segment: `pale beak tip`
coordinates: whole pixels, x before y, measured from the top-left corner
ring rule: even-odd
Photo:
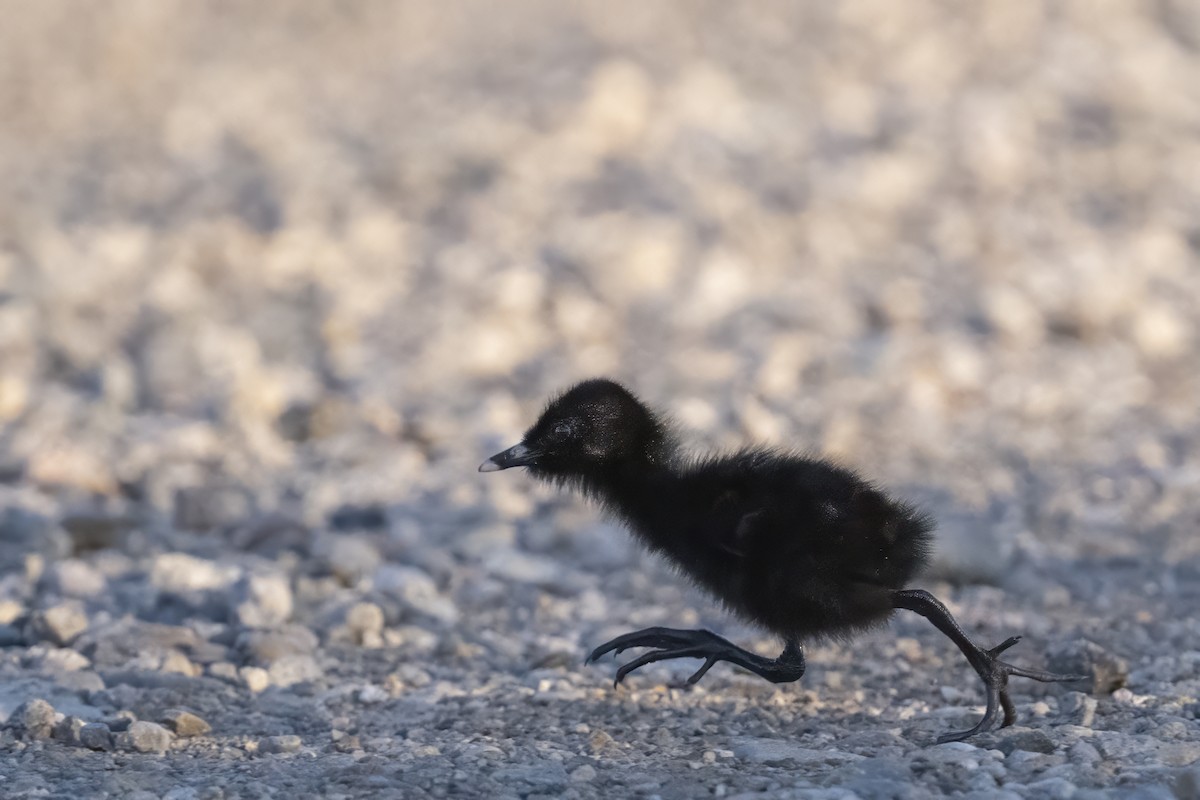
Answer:
[[[479,472],[484,473],[502,470],[500,465],[490,458],[480,464],[478,468]]]

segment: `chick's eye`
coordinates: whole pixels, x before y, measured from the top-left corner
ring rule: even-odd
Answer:
[[[552,436],[557,439],[564,439],[569,438],[573,430],[572,426],[568,423],[563,422],[556,425],[552,431]]]

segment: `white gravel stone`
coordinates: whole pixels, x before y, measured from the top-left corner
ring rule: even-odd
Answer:
[[[73,603],[64,603],[33,613],[31,631],[35,637],[60,646],[66,646],[87,629],[89,622],[86,614],[80,605]]]
[[[293,597],[289,580],[286,576],[279,574],[253,574],[245,577],[238,583],[234,591],[236,600],[235,613],[238,621],[242,626],[269,628],[283,624],[291,618],[293,611]]]
[[[239,577],[241,570],[235,566],[223,565],[184,553],[163,553],[154,559],[150,572],[151,582],[158,589],[175,592],[198,591],[228,589]]]
[[[72,558],[50,564],[43,578],[47,590],[62,597],[83,599],[99,597],[107,590],[107,580],[101,572],[83,560]]]
[[[23,736],[30,739],[45,739],[51,736],[56,720],[56,711],[48,702],[40,698],[34,698],[23,703],[12,712],[12,719]]]

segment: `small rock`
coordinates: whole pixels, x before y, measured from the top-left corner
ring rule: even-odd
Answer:
[[[375,684],[370,684],[358,690],[358,698],[360,702],[366,705],[370,705],[384,702],[391,698],[387,690]]]
[[[612,737],[605,730],[596,730],[589,738],[588,745],[591,752],[596,755],[613,755],[620,752],[620,748]]]
[[[86,562],[75,558],[70,558],[51,564],[42,578],[42,587],[44,591],[64,597],[85,599],[96,597],[104,593],[107,587],[107,581],[105,576]]]
[[[1192,336],[1188,317],[1181,315],[1169,306],[1161,303],[1149,303],[1138,310],[1133,320],[1132,329],[1133,339],[1143,354],[1152,359],[1172,358],[1186,352]]]
[[[280,659],[289,656],[313,654],[318,646],[318,640],[315,634],[306,627],[298,625],[286,625],[275,630],[250,631],[244,632],[237,639],[237,648],[251,662],[258,665],[267,666]]]
[[[595,768],[588,764],[584,764],[572,771],[569,776],[570,780],[577,783],[585,783],[593,781],[597,774]]]
[[[49,641],[59,646],[66,646],[87,629],[89,620],[81,607],[74,603],[63,603],[35,613],[31,619],[31,634],[34,639]]]
[[[302,741],[300,736],[296,735],[280,735],[263,738],[259,743],[259,752],[263,754],[283,754],[296,752],[302,747]]]
[[[531,787],[533,791],[520,791],[521,796],[561,796],[567,783],[567,773],[561,763],[546,759],[527,764],[520,764],[498,768],[491,772],[491,777],[503,786],[524,785]]]
[[[1030,729],[1013,731],[1002,738],[996,748],[1007,756],[1018,750],[1044,754],[1051,754],[1055,752],[1056,746],[1047,734],[1040,730]]]
[[[26,616],[27,611],[25,603],[9,598],[5,599],[0,599],[0,623],[5,624],[15,624],[17,621]]]
[[[41,658],[39,666],[45,671],[53,673],[65,673],[76,672],[87,668],[92,664],[87,657],[75,650],[66,648],[47,649]]]
[[[87,723],[81,727],[78,734],[79,744],[91,750],[104,751],[111,751],[114,747],[114,737],[112,732],[106,724],[98,723]]]
[[[318,539],[315,550],[328,569],[343,585],[350,586],[354,585],[363,577],[371,574],[379,565],[382,559],[378,550],[372,542],[365,537],[349,535],[328,535]]]
[[[252,511],[252,502],[249,493],[243,488],[235,486],[205,486],[177,489],[174,498],[174,526],[183,530],[204,531],[234,524],[247,517]]]
[[[346,625],[354,635],[356,641],[362,643],[364,636],[379,636],[383,631],[385,620],[383,611],[378,605],[371,603],[357,603],[347,611],[345,621]]]
[[[562,565],[553,560],[522,552],[516,549],[496,550],[485,559],[484,566],[488,572],[501,578],[520,583],[527,583],[542,586],[553,585],[559,582],[563,572]]]
[[[1095,764],[1101,761],[1102,757],[1097,748],[1086,741],[1080,740],[1070,746],[1067,753],[1068,759],[1072,764],[1087,766]]]
[[[203,670],[192,663],[190,659],[180,651],[172,649],[163,653],[158,669],[162,672],[180,674],[195,677],[201,675]]]
[[[1069,674],[1081,674],[1093,676],[1087,683],[1092,694],[1110,694],[1126,685],[1129,674],[1129,667],[1126,661],[1097,644],[1087,640],[1080,639],[1056,645],[1049,650],[1047,656],[1047,669],[1053,672]]]
[[[21,630],[16,626],[9,624],[0,624],[0,647],[10,647],[25,645],[25,637]]]
[[[73,546],[73,552],[80,553],[116,547],[120,545],[122,536],[134,527],[134,520],[124,516],[100,513],[82,513],[65,516],[59,524],[70,536]]]
[[[293,614],[293,594],[287,577],[281,574],[253,574],[245,577],[237,585],[235,589],[236,604],[235,613],[238,622],[247,627],[273,627],[287,622]]]
[[[202,718],[187,709],[175,708],[166,711],[163,716],[163,724],[178,737],[187,738],[204,735],[211,731],[211,726]]]
[[[130,711],[119,711],[116,716],[102,720],[102,722],[111,732],[118,733],[127,731],[132,724],[136,719]]]
[[[314,681],[322,678],[323,672],[313,656],[303,655],[289,655],[281,658],[273,662],[268,668],[268,672],[271,684],[283,687]]]
[[[392,694],[398,694],[407,687],[420,688],[427,686],[432,682],[432,678],[428,672],[415,664],[402,664],[397,668],[396,672],[389,676],[386,682]]]
[[[250,518],[239,525],[231,534],[231,543],[240,551],[254,552],[269,558],[274,558],[287,551],[307,554],[310,550],[312,534],[308,527],[301,521],[280,512],[271,512]]]
[[[329,525],[335,530],[342,531],[358,529],[368,529],[372,530],[384,528],[388,522],[387,508],[379,504],[357,505],[346,504],[335,509],[329,516]]]
[[[47,739],[51,737],[56,719],[56,711],[48,702],[40,698],[34,698],[23,703],[14,710],[11,716],[15,729],[27,739]]]
[[[200,558],[184,553],[173,552],[161,554],[155,557],[150,570],[151,583],[157,588],[173,593],[227,589],[237,580],[241,570],[235,566],[220,565],[210,560]]]
[[[1093,727],[1098,702],[1095,698],[1081,692],[1069,692],[1060,699],[1059,705],[1061,717],[1065,722],[1087,728]]]
[[[270,675],[267,670],[260,667],[251,666],[241,667],[238,673],[241,679],[249,690],[256,694],[265,690],[270,684],[271,680]]]
[[[146,721],[134,721],[127,730],[116,735],[116,745],[119,749],[147,753],[162,753],[169,749],[173,738],[172,733],[159,724]]]
[[[239,681],[238,669],[236,665],[230,662],[220,661],[208,665],[207,672],[209,676],[235,684]]]
[[[73,716],[66,716],[54,725],[52,736],[56,741],[71,745],[78,745],[80,742],[79,735],[81,730],[85,724],[83,720]]]
[[[422,570],[415,567],[392,564],[385,564],[374,572],[372,582],[375,589],[398,600],[409,610],[435,619],[447,625],[454,625],[459,618],[459,611],[453,600],[440,593],[433,578]]]
[[[337,752],[346,753],[350,753],[362,749],[361,738],[357,735],[352,735],[345,732],[334,730],[331,735],[334,748]]]

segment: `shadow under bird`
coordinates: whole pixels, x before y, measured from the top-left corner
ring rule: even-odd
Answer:
[[[683,455],[665,422],[621,385],[603,378],[581,382],[553,400],[520,443],[482,462],[481,473],[525,466],[537,478],[582,491],[628,525],[637,538],[742,617],[782,637],[784,649],[776,659],[757,655],[709,631],[653,627],[620,636],[592,650],[588,661],[637,647],[649,650],[616,670],[616,686],[632,671],[653,662],[679,658],[704,659],[686,683],[694,684],[716,663],[726,660],[775,683],[796,681],[806,672],[802,642],[843,637],[886,622],[897,608],[921,614],[956,644],[986,686],[986,711],[973,728],[940,736],[938,743],[965,739],[993,728],[1002,709],[1002,728],[1016,721],[1007,681],[1011,675],[1051,683],[1085,678],[1017,667],[998,658],[1021,639],[1016,635],[989,649],[974,643],[941,602],[925,590],[904,588],[928,560],[933,522],[910,505],[892,499],[850,471],[822,461],[762,448],[751,448],[727,455],[690,458]]]

